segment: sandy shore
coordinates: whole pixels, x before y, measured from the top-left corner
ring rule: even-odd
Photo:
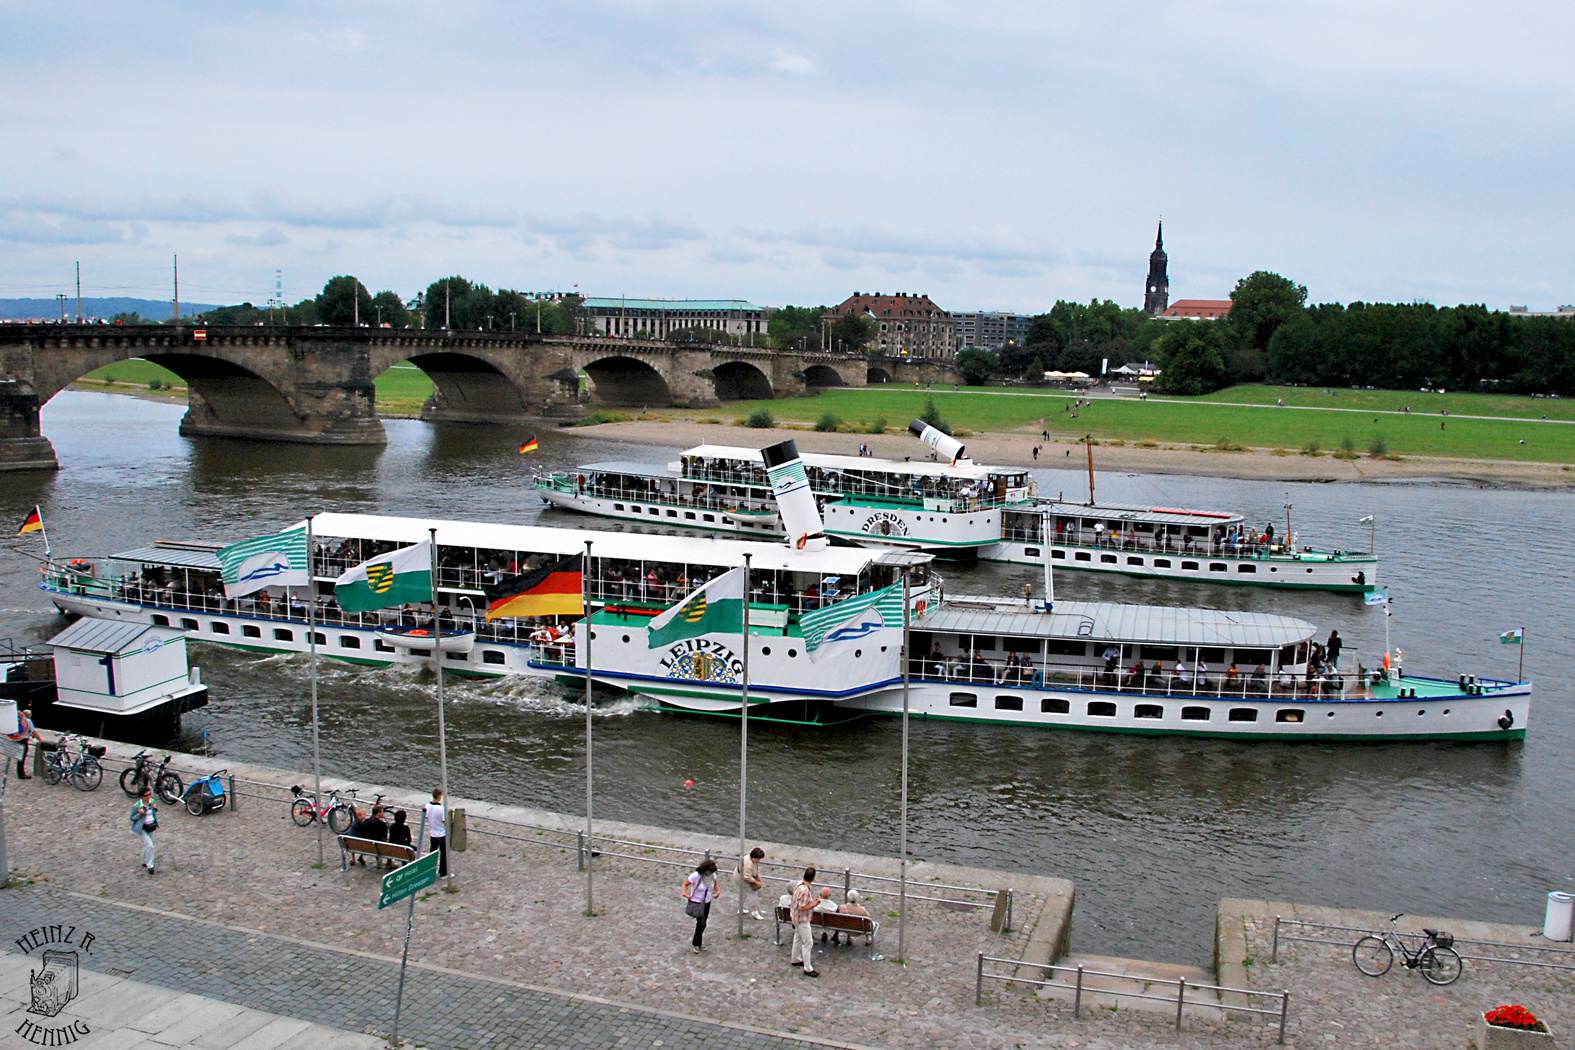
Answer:
[[[1311,482],[1372,482],[1424,478],[1506,488],[1575,489],[1575,471],[1566,465],[1505,461],[1416,457],[1342,460],[1328,454],[1314,458],[1296,453],[1277,455],[1268,449],[1225,452],[1166,443],[1153,448],[1103,443],[1094,447],[1095,470]],[[879,457],[901,459],[923,450],[907,433],[871,435],[821,433],[805,429],[754,429],[673,419],[668,421],[642,420],[557,430],[560,434],[681,447],[710,443],[759,447],[791,437],[802,451],[853,455],[862,441]],[[986,433],[966,438],[969,455],[980,463],[1032,466],[1034,445],[1044,444],[1037,466],[1083,468],[1088,460],[1081,444],[1054,440],[1046,442],[1032,433]]]

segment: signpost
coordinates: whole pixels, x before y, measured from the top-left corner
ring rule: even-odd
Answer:
[[[399,1047],[398,1033],[404,983],[412,925],[415,894],[435,884],[440,854],[434,851],[385,875],[382,881],[379,910],[402,899],[409,899],[406,930],[404,939],[394,1021],[390,1042],[391,1047]],[[418,853],[421,844],[418,832]]]

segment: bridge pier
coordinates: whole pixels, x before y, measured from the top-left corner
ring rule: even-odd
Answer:
[[[52,443],[39,432],[39,400],[31,385],[15,379],[0,380],[0,472],[43,470],[57,470],[59,465]]]

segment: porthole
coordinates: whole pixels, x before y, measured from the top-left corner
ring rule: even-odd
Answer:
[[[796,649],[790,648],[788,651],[789,658],[796,658],[797,654]]]
[[[1425,709],[1420,709],[1416,712],[1419,717],[1425,715]]]
[[[1451,713],[1449,709],[1444,709],[1442,713],[1443,715],[1447,716]]]
[[[856,659],[861,658],[862,656],[862,649],[856,649],[854,654]]]
[[[768,645],[762,648],[762,656],[771,656],[771,649]]]
[[[1330,718],[1333,718],[1336,712],[1330,711],[1325,714]]]
[[[1375,717],[1379,717],[1379,718],[1383,717],[1384,711],[1380,710],[1375,713]]]
[[[627,645],[630,641],[630,635],[624,634],[622,637],[622,642]]]

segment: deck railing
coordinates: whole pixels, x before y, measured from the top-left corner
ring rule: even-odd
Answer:
[[[1380,676],[1375,672],[1333,672],[1308,679],[1303,675],[1276,674],[1263,676],[1189,673],[1110,671],[1078,665],[1060,665],[1029,658],[1014,666],[998,660],[963,661],[916,657],[910,665],[910,674],[915,680],[1022,688],[1228,699],[1317,699],[1334,700],[1362,695]]]

